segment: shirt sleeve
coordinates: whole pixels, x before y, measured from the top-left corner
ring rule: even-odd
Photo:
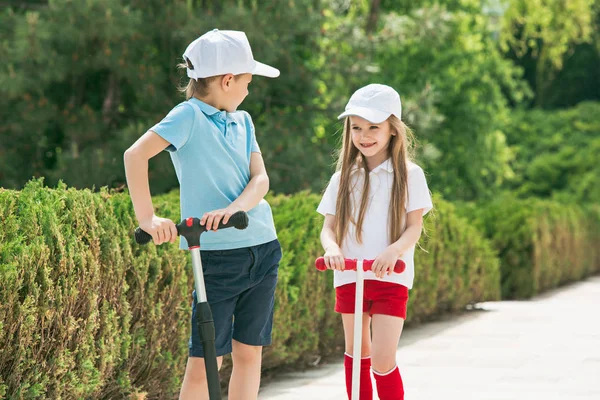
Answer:
[[[416,210],[423,209],[423,215],[427,214],[433,207],[431,196],[427,183],[424,172],[420,167],[416,166],[409,172],[408,183],[408,196],[407,213]]]
[[[317,209],[317,212],[325,216],[326,214],[335,215],[336,213],[336,205],[341,173],[337,171],[332,177],[324,193],[321,201]]]
[[[153,126],[150,130],[154,132],[170,143],[166,150],[172,152],[179,150],[185,145],[190,138],[195,118],[195,114],[192,106],[186,103],[181,103],[174,108],[157,124]]]
[[[255,129],[252,119],[249,113],[244,111],[247,129],[250,134],[250,152],[252,153],[254,152],[261,153],[261,151],[256,138]]]

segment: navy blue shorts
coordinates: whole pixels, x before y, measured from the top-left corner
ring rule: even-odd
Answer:
[[[211,308],[215,325],[215,344],[217,357],[232,353],[232,339],[247,345],[264,346],[271,344],[271,334],[273,321],[274,299],[278,273],[278,268],[282,255],[280,244],[278,240],[264,244],[240,249],[201,251],[201,257],[208,302]],[[196,321],[196,295],[194,290],[192,309],[192,331],[189,343],[189,357],[203,357],[203,350]]]

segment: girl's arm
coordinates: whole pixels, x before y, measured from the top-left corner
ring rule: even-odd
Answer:
[[[328,269],[333,269],[343,271],[345,266],[344,257],[340,248],[336,240],[335,227],[335,216],[330,214],[326,214],[320,237],[322,245],[325,251],[324,260]]]
[[[177,231],[174,223],[167,219],[157,217],[154,212],[149,185],[148,170],[148,160],[153,157],[170,145],[167,141],[153,131],[148,131],[141,137],[128,149],[124,152],[124,161],[127,183],[134,208],[135,214],[141,229],[142,229],[151,235],[155,244],[159,244],[169,241],[174,242],[177,238]]]
[[[398,255],[398,259],[404,252],[417,243],[421,235],[423,224],[423,209],[420,209],[407,213],[407,224],[406,229],[398,240],[391,245]]]
[[[423,223],[423,209],[410,211],[407,215],[406,229],[398,240],[390,245],[387,249],[378,256],[373,263],[372,270],[378,278],[382,278],[386,273],[389,275],[393,272],[395,263],[402,255],[404,252],[417,243],[421,235]]]
[[[257,152],[252,152],[250,162],[250,181],[237,199],[226,208],[212,211],[204,214],[201,220],[201,224],[205,226],[207,230],[215,229],[219,226],[219,222],[227,223],[232,214],[238,211],[242,210],[247,212],[259,204],[261,200],[265,197],[269,190],[269,179],[261,153]]]

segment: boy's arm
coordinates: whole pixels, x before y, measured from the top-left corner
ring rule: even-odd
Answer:
[[[148,160],[156,155],[169,146],[170,143],[154,132],[149,130],[128,149],[124,152],[124,161],[127,183],[134,208],[135,214],[141,229],[152,235],[155,244],[158,244],[169,241],[174,242],[177,238],[177,231],[174,223],[168,219],[160,218],[155,216],[150,191],[148,175]]]
[[[250,181],[242,193],[231,205],[244,211],[248,211],[255,207],[265,196],[268,193],[270,184],[263,158],[261,153],[257,152],[252,152],[250,162]]]
[[[255,207],[265,196],[269,190],[269,180],[261,153],[257,152],[252,152],[250,162],[250,181],[238,198],[226,208],[205,213],[201,219],[201,224],[205,226],[207,230],[216,229],[221,221],[227,223],[231,215],[236,212],[242,210],[247,212]]]

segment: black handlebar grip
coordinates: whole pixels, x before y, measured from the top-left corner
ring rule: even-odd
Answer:
[[[152,241],[152,236],[146,232],[144,231],[139,227],[137,227],[134,232],[135,240],[138,244],[143,245],[144,245]]]
[[[240,230],[246,229],[248,227],[249,221],[247,213],[243,211],[239,211],[233,214],[232,214],[227,224],[219,223],[219,229],[233,227]]]

